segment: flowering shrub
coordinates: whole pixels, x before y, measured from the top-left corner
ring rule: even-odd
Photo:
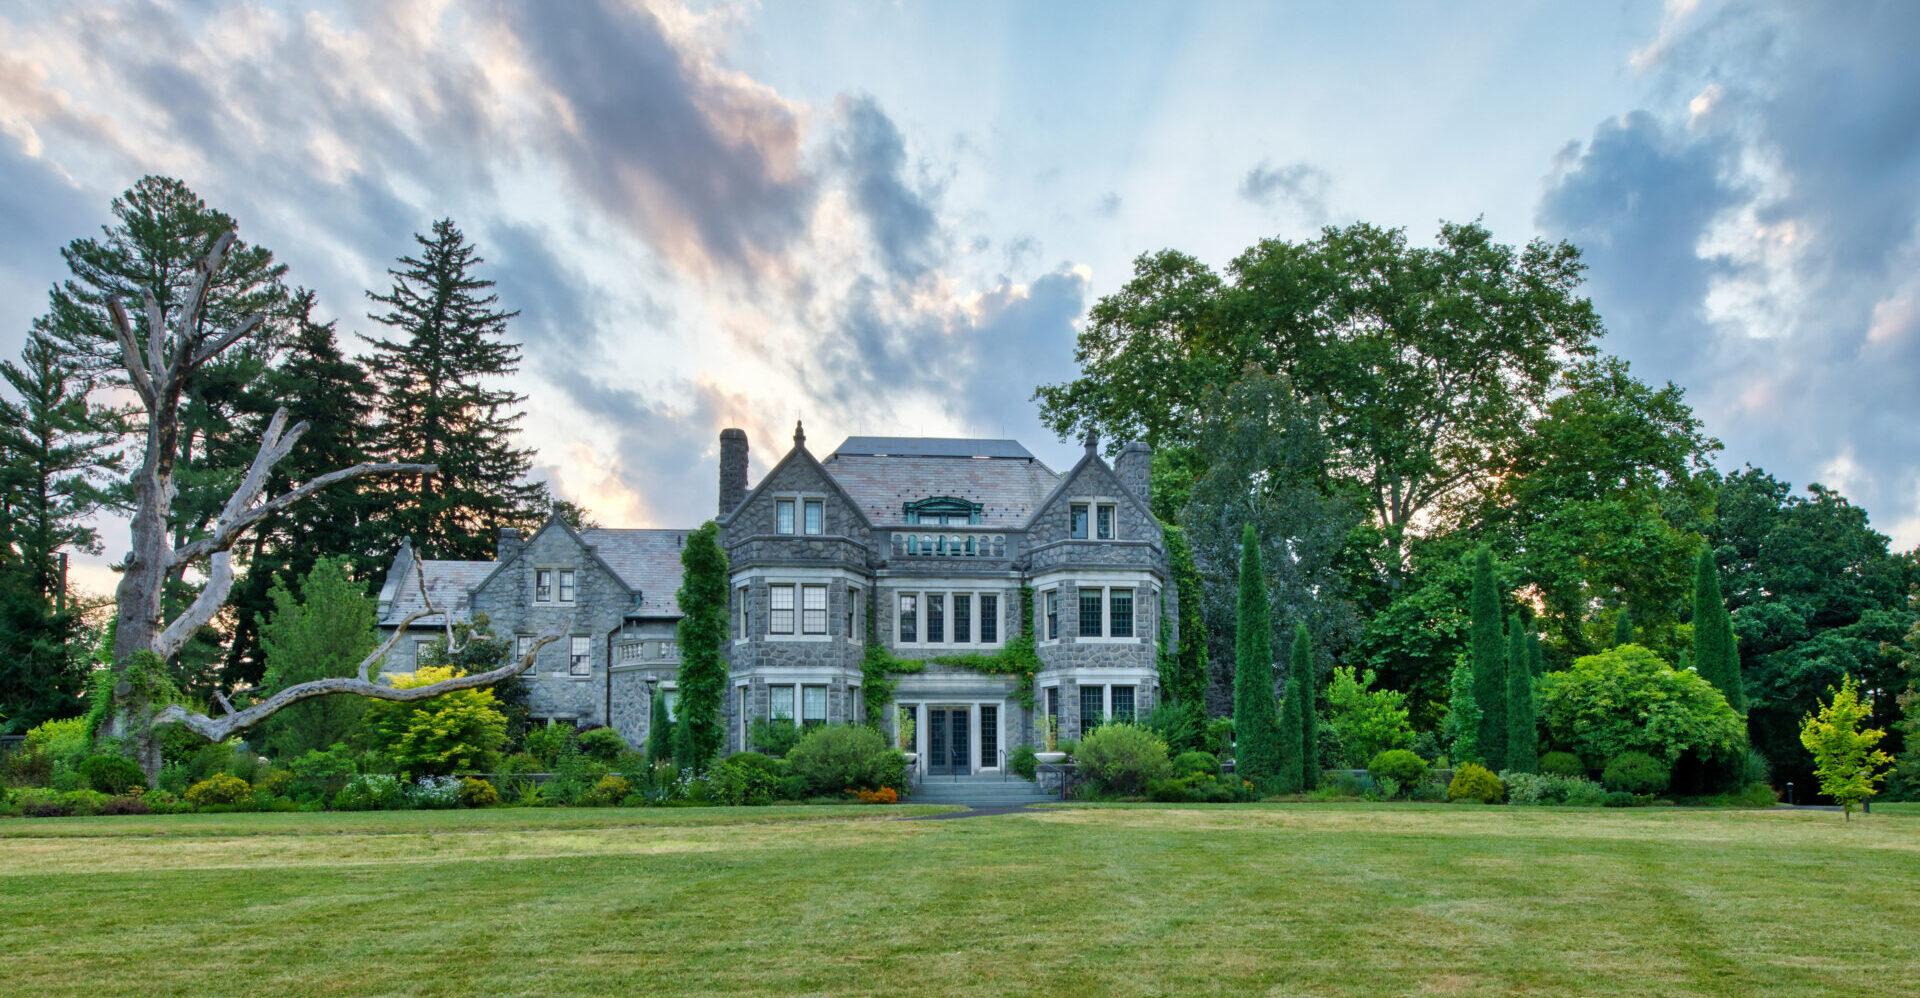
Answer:
[[[332,801],[333,809],[347,811],[398,810],[406,804],[406,790],[398,778],[387,774],[361,774],[350,779]]]
[[[221,772],[192,785],[185,794],[186,800],[195,807],[200,808],[217,805],[233,805],[246,802],[253,790],[247,781]]]
[[[877,790],[871,790],[859,789],[852,792],[860,802],[868,804],[893,804],[898,802],[898,793],[891,787],[882,787]]]
[[[451,809],[461,806],[462,784],[461,779],[451,776],[426,776],[419,779],[410,789],[408,795],[413,806],[422,809]]]
[[[1490,804],[1499,803],[1504,794],[1504,786],[1495,774],[1486,768],[1474,763],[1465,763],[1458,767],[1448,788],[1447,795],[1449,801],[1474,801]]]

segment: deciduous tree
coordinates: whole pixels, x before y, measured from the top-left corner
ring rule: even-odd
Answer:
[[[1816,714],[1805,717],[1801,730],[1801,741],[1815,760],[1815,770],[1822,792],[1840,802],[1849,821],[1855,806],[1875,795],[1892,757],[1876,747],[1886,732],[1864,726],[1871,709],[1860,699],[1858,685],[1852,676],[1846,676],[1837,690],[1830,691],[1832,697]]]

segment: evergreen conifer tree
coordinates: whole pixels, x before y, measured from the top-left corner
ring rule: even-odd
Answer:
[[[1480,727],[1480,711],[1474,693],[1473,670],[1467,660],[1458,661],[1450,674],[1449,691],[1449,709],[1445,724],[1449,747],[1454,765],[1470,762],[1484,762],[1478,743]]]
[[[358,664],[377,644],[375,604],[349,576],[344,559],[320,558],[300,580],[297,599],[283,575],[269,590],[273,608],[259,634],[265,665],[261,688],[267,694],[298,683],[326,677],[355,675]],[[358,696],[317,697],[289,706],[266,720],[262,742],[279,757],[288,758],[348,740],[365,709],[366,701]]]
[[[675,730],[669,718],[664,688],[655,685],[651,691],[650,718],[646,748],[647,759],[651,764],[672,759],[672,746],[675,739]]]
[[[1279,749],[1279,774],[1274,783],[1280,793],[1298,793],[1305,789],[1303,749],[1303,694],[1298,680],[1290,676],[1286,681],[1284,698],[1281,702],[1278,731]]]
[[[387,460],[434,463],[439,471],[399,483],[400,500],[391,515],[395,528],[411,537],[423,556],[450,559],[489,558],[498,526],[530,526],[545,515],[546,489],[526,480],[532,451],[516,446],[514,436],[525,397],[498,386],[500,379],[518,370],[520,346],[505,339],[508,322],[519,313],[499,310],[492,283],[474,273],[483,260],[450,218],[435,222],[430,236],[415,235],[420,255],[400,258],[389,293],[368,295],[388,310],[368,316],[400,334],[394,338],[370,339],[384,422],[378,428],[377,452]]]
[[[1476,747],[1483,758],[1496,765],[1506,759],[1506,653],[1500,595],[1495,585],[1491,550],[1482,545],[1474,555],[1470,609],[1470,649],[1474,683],[1474,694],[1480,713],[1480,727]]]
[[[1635,642],[1634,629],[1631,613],[1629,608],[1622,606],[1616,616],[1612,646],[1617,646]]]
[[[1279,725],[1279,708],[1275,701],[1274,659],[1271,650],[1271,612],[1256,532],[1250,523],[1243,530],[1236,618],[1234,705],[1236,773],[1266,792],[1281,788],[1284,756]]]
[[[1524,628],[1520,615],[1514,614],[1509,621],[1506,719],[1507,723],[1506,753],[1503,768],[1513,771],[1531,773],[1538,770],[1537,728],[1535,716],[1533,688],[1533,636]]]
[[[1319,782],[1320,765],[1319,760],[1317,720],[1317,686],[1310,632],[1304,623],[1296,624],[1291,653],[1291,679],[1298,687],[1299,697],[1298,706],[1300,723],[1302,788],[1308,790],[1316,788]]]
[[[400,538],[381,525],[380,509],[397,494],[360,481],[329,488],[263,521],[246,545],[247,567],[230,600],[234,622],[223,675],[231,684],[258,682],[265,667],[259,636],[263,620],[273,605],[267,595],[277,579],[304,578],[323,555],[346,559],[342,566],[350,579],[364,581],[382,565]],[[327,471],[373,460],[370,417],[374,402],[373,386],[359,361],[340,350],[333,324],[313,321],[314,293],[302,289],[293,296],[294,323],[282,362],[264,376],[270,396],[287,409],[290,419],[309,424],[300,446],[274,469],[268,491],[276,495]]]
[[[1695,584],[1693,615],[1693,663],[1697,672],[1720,689],[1733,709],[1744,716],[1747,708],[1740,662],[1733,635],[1731,617],[1722,598],[1716,562],[1711,548],[1704,548],[1699,556]]]
[[[728,632],[728,559],[718,543],[718,525],[710,521],[689,535],[682,553],[683,578],[677,599],[683,614],[676,631],[682,659],[678,679],[678,726],[673,754],[680,767],[702,771],[722,746],[724,730],[721,713],[727,678],[727,667],[722,648]]]

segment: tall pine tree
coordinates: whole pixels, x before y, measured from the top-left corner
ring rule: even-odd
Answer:
[[[678,718],[673,756],[681,768],[703,771],[723,744],[724,726],[721,715],[727,680],[727,664],[722,654],[728,626],[728,560],[718,541],[718,525],[710,521],[689,535],[682,553],[683,577],[677,599],[683,615],[676,628],[681,661],[678,677]]]
[[[101,545],[89,519],[106,501],[106,486],[119,466],[112,418],[88,403],[89,378],[58,344],[38,329],[30,335],[19,362],[0,363],[0,375],[13,397],[0,399],[0,719],[19,730],[74,711],[87,669],[80,616],[86,608],[68,592],[66,564],[72,552],[98,553]]]
[[[390,517],[426,557],[449,559],[490,558],[497,528],[506,525],[530,526],[543,518],[547,490],[526,480],[532,451],[515,446],[514,436],[525,397],[500,386],[500,380],[519,369],[520,346],[506,339],[507,323],[519,313],[499,309],[492,282],[475,275],[483,260],[450,218],[435,222],[430,236],[415,235],[420,254],[401,258],[388,294],[368,294],[387,310],[369,316],[399,333],[395,338],[370,339],[383,417],[376,448],[383,459],[437,463],[438,472],[392,483],[402,497]]]
[[[1538,745],[1533,692],[1532,637],[1523,624],[1520,616],[1516,614],[1509,618],[1508,662],[1506,696],[1507,735],[1504,768],[1511,771],[1531,773],[1538,770]]]
[[[345,558],[321,558],[298,580],[299,592],[297,599],[282,575],[269,592],[273,608],[263,627],[261,637],[265,662],[262,691],[268,693],[318,678],[355,675],[359,662],[380,643],[375,627],[376,606],[359,585],[350,579]],[[279,757],[288,758],[348,741],[365,710],[366,699],[353,696],[326,696],[293,704],[266,720],[259,740]]]
[[[1243,528],[1239,577],[1235,642],[1234,705],[1236,773],[1264,791],[1283,790],[1285,752],[1279,729],[1279,707],[1275,700],[1274,660],[1271,650],[1271,612],[1256,530],[1250,523]]]
[[[1507,662],[1500,595],[1495,584],[1491,551],[1483,545],[1474,555],[1470,604],[1470,650],[1474,682],[1474,696],[1481,714],[1477,748],[1483,758],[1496,765],[1506,759],[1506,736]]]
[[[234,622],[224,674],[229,682],[240,684],[260,681],[264,664],[259,638],[263,620],[275,605],[268,594],[276,584],[306,577],[322,556],[340,558],[348,578],[365,582],[390,553],[399,538],[383,527],[378,511],[397,497],[393,491],[363,480],[334,486],[265,519],[245,545],[246,570],[230,598]],[[282,362],[265,376],[270,395],[288,410],[290,420],[309,424],[300,446],[274,469],[267,492],[277,495],[320,474],[373,459],[370,418],[375,393],[362,365],[340,349],[332,322],[319,323],[313,319],[314,293],[301,289],[294,297],[295,324]]]
[[[1285,682],[1284,697],[1280,704],[1278,732],[1280,766],[1275,788],[1282,793],[1297,793],[1305,789],[1303,747],[1303,693],[1298,679],[1291,676]]]
[[[1303,622],[1296,625],[1291,652],[1291,681],[1298,686],[1300,721],[1302,788],[1309,790],[1318,787],[1320,771],[1317,722],[1317,683],[1310,632]]]
[[[1741,667],[1732,630],[1731,616],[1722,597],[1717,565],[1711,548],[1703,548],[1698,559],[1694,592],[1693,621],[1693,661],[1696,671],[1722,692],[1736,713],[1745,714],[1747,708]]]

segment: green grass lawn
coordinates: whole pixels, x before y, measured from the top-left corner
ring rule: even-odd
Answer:
[[[1073,807],[953,821],[901,821],[902,807],[645,811],[541,810],[0,821],[0,990],[8,993],[647,992],[766,993],[1483,993],[1532,989],[1566,993],[1913,992],[1920,980],[1920,814],[1892,811],[1844,824],[1837,813],[1665,809],[1579,810],[1390,805],[1254,805],[1227,808]]]

